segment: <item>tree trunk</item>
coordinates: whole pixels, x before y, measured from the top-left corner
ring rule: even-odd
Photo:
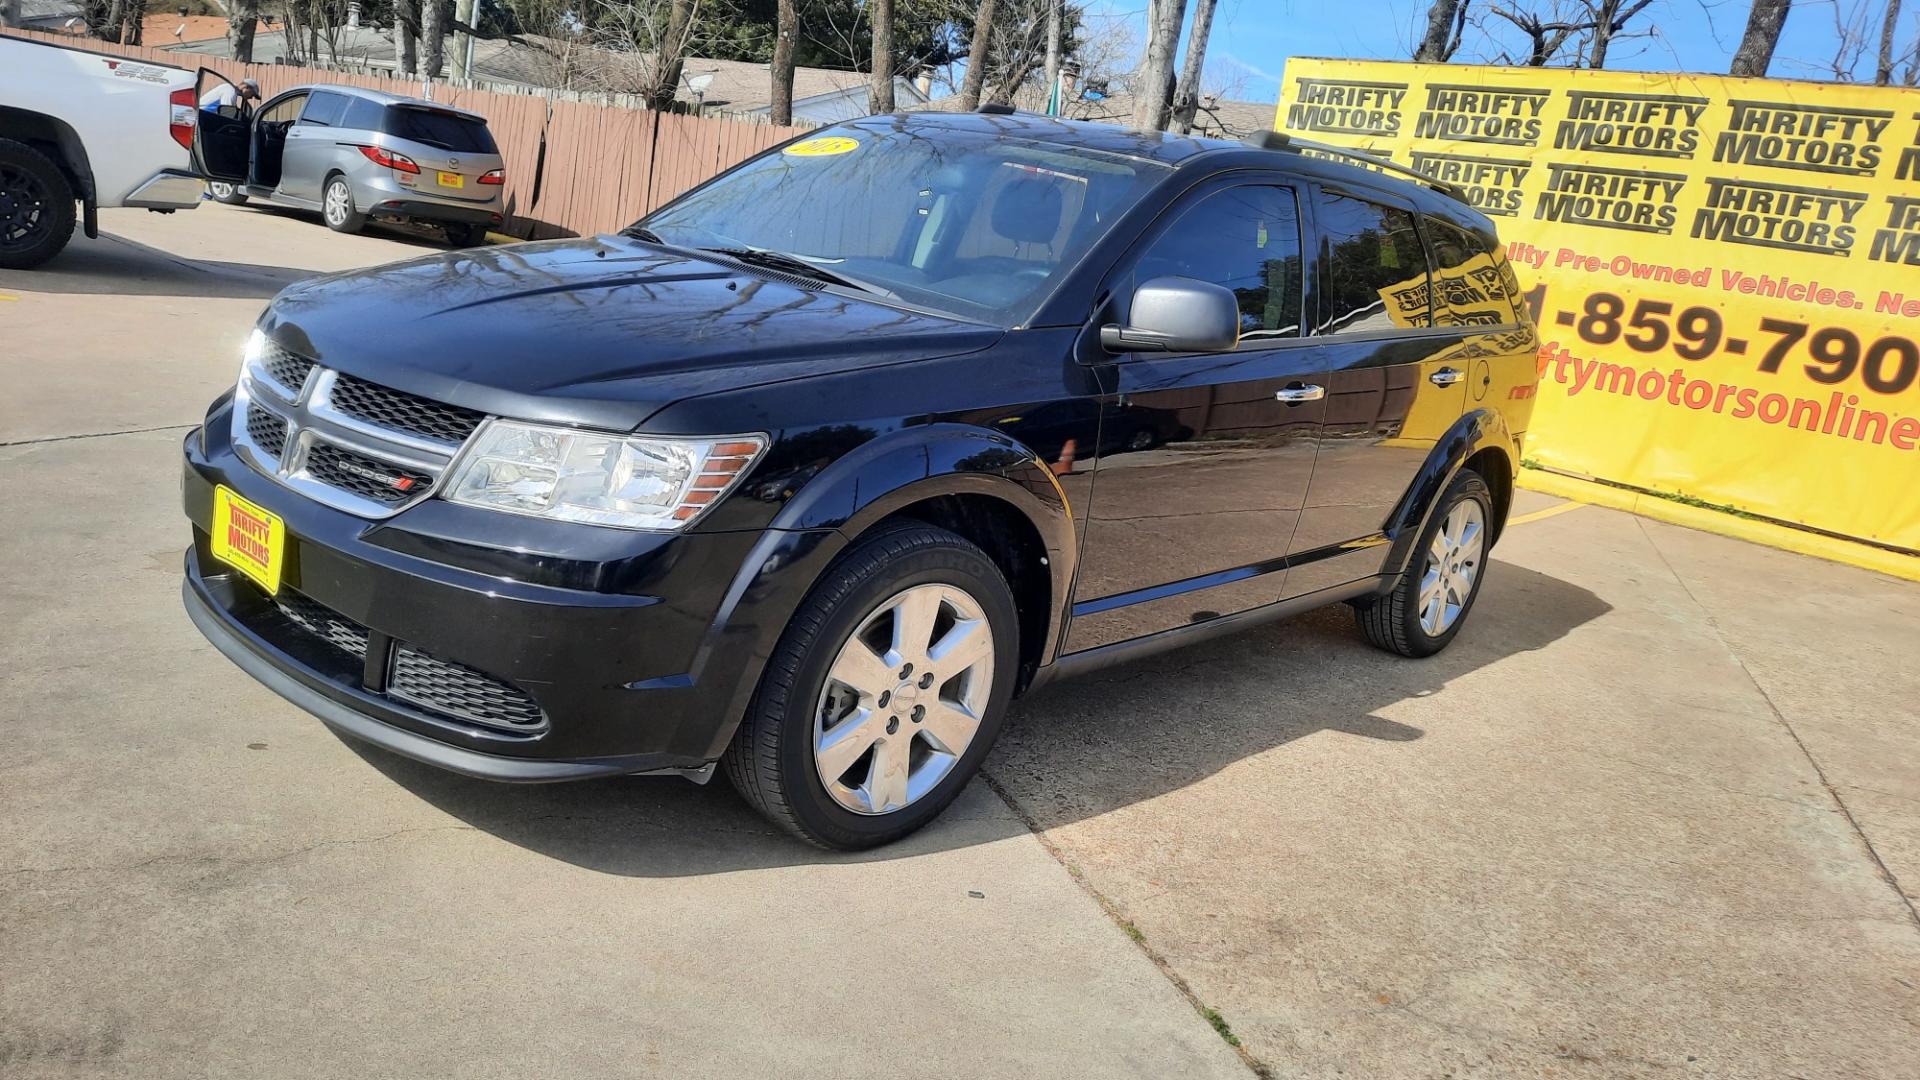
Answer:
[[[1149,35],[1145,55],[1133,81],[1134,107],[1132,122],[1136,129],[1153,131],[1164,130],[1167,122],[1175,55],[1184,18],[1186,0],[1149,0],[1148,13]]]
[[[877,114],[892,113],[895,109],[893,54],[893,0],[870,0],[872,27],[872,67],[870,89],[870,112]]]
[[[1468,0],[1434,0],[1429,8],[1425,33],[1412,55],[1413,61],[1442,63],[1450,60],[1459,43],[1459,36],[1467,15]]]
[[[120,39],[122,44],[143,45],[144,20],[146,12],[146,0],[127,0],[122,34]]]
[[[414,78],[418,69],[416,24],[418,16],[417,8],[409,10],[406,0],[400,0],[395,5],[396,30],[399,38],[399,75],[404,78]]]
[[[772,82],[770,106],[770,120],[775,125],[790,125],[792,121],[792,102],[796,44],[798,32],[798,18],[795,0],[778,0],[776,23],[777,34],[770,69]]]
[[[676,97],[683,69],[687,43],[691,32],[692,0],[671,0],[665,29],[656,45],[647,97],[649,108],[664,110],[671,107]]]
[[[1198,110],[1201,80],[1216,0],[1198,0],[1173,108],[1173,129],[1182,135],[1190,132]]]
[[[1753,0],[1744,35],[1730,65],[1729,74],[1733,76],[1759,78],[1765,76],[1789,12],[1791,0]]]
[[[996,4],[996,0],[981,0],[976,17],[967,66],[960,95],[960,109],[964,112],[972,112],[977,110],[984,85]]]
[[[1879,45],[1874,84],[1880,86],[1889,86],[1893,82],[1894,48],[1902,0],[1888,0],[1885,12]]]
[[[255,31],[258,18],[258,0],[235,0],[228,7],[229,17],[228,39],[230,47],[230,54],[236,61],[251,63]]]
[[[451,79],[457,82],[463,82],[471,78],[471,74],[467,69],[467,52],[471,35],[467,31],[456,29],[452,39],[452,52],[449,58]],[[475,0],[455,0],[455,21],[470,28],[475,20]]]
[[[21,21],[19,0],[0,0],[0,27],[18,27]]]
[[[1065,105],[1064,101],[1058,100],[1061,95],[1061,0],[1047,0],[1048,16],[1045,74],[1050,115],[1061,115]]]
[[[425,80],[437,80],[441,75],[444,57],[444,21],[443,0],[421,0],[419,64],[418,75]]]

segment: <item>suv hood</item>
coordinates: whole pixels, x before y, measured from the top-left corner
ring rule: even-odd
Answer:
[[[1004,334],[1002,329],[878,304],[845,289],[826,289],[622,237],[605,236],[455,252],[301,282],[282,292],[264,314],[260,328],[284,347],[361,378],[493,414],[617,430],[632,430],[665,405],[699,394],[982,349]]]

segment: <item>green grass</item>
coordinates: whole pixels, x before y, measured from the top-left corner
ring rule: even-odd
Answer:
[[[1202,1005],[1200,1009],[1201,1014],[1228,1045],[1239,1048],[1242,1041],[1232,1031],[1227,1021],[1216,1009]]]
[[[1602,480],[1595,478],[1592,482],[1662,499],[1691,507],[1709,510],[1749,520],[1773,523],[1780,523],[1774,519],[1722,504],[1712,502],[1688,495],[1666,492]],[[1550,471],[1533,459],[1523,459],[1520,466],[1525,470]]]
[[[1145,941],[1145,935],[1137,926],[1129,921],[1123,920],[1119,923],[1123,930],[1134,942],[1143,944]]]

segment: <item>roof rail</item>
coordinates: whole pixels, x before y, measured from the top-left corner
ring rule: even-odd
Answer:
[[[1277,131],[1262,131],[1249,136],[1242,141],[1247,145],[1263,150],[1309,150],[1351,159],[1365,166],[1405,176],[1455,200],[1472,205],[1465,192],[1454,184],[1431,177],[1412,168],[1363,150],[1296,138]]]
[[[992,115],[1012,115],[1017,111],[1011,104],[989,102],[980,105],[976,111],[981,114]]]

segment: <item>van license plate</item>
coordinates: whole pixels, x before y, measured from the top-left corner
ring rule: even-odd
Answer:
[[[282,571],[285,543],[284,523],[281,518],[244,499],[223,486],[216,487],[211,542],[212,553],[216,559],[234,568],[256,582],[271,595],[277,593]]]
[[[438,180],[440,185],[444,187],[459,189],[464,187],[464,176],[458,173],[443,171],[438,171]]]

